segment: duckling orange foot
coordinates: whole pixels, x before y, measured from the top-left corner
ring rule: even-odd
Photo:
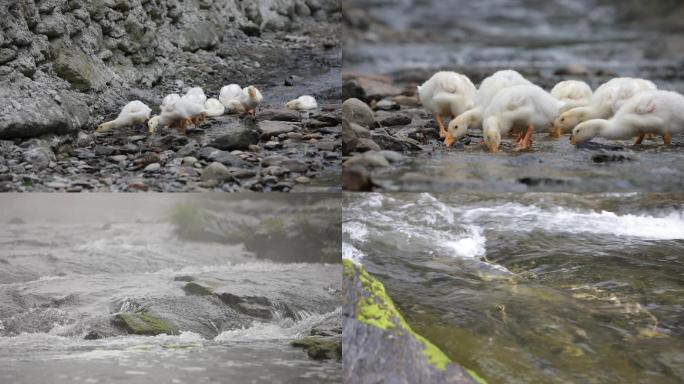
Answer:
[[[671,143],[672,138],[672,134],[670,132],[666,132],[663,134],[663,138],[664,144],[669,146]]]
[[[444,140],[447,136],[447,132],[444,125],[444,122],[440,114],[436,113],[435,118],[438,124],[439,128],[439,138]]]
[[[634,145],[641,145],[643,140],[645,136],[645,134],[640,134],[637,138],[634,143]]]

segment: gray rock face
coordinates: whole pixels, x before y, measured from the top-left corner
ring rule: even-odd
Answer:
[[[217,73],[222,80],[242,76],[240,83],[257,80],[250,77],[249,65],[264,65],[256,60],[263,54],[252,50],[244,54],[240,48],[252,43],[249,36],[258,36],[269,31],[280,33],[301,29],[320,21],[337,22],[341,19],[341,6],[337,0],[314,0],[310,3],[299,0],[210,1],[142,0],[24,0],[0,2],[0,17],[3,21],[0,35],[0,138],[27,138],[49,133],[64,133],[97,125],[103,118],[116,114],[135,88],[147,89],[160,85],[165,91],[179,91],[171,85],[177,79],[200,82]],[[264,45],[263,51],[273,49]]]
[[[50,133],[66,133],[75,131],[88,121],[89,113],[87,105],[75,97],[74,93],[67,91],[55,92],[45,92],[39,84],[25,80],[16,82],[0,81],[0,139],[21,138],[28,138]]]

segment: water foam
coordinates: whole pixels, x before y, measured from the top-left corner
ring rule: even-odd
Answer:
[[[631,237],[649,240],[665,240],[684,239],[684,212],[672,212],[667,215],[658,217],[645,214],[629,214],[621,215],[608,211],[584,211],[559,207],[550,209],[515,203],[509,203],[493,207],[470,209],[463,213],[463,218],[470,222],[491,219],[496,219],[493,225],[496,229],[508,231],[528,232],[534,230],[541,230],[564,233],[591,233],[624,237]]]
[[[341,315],[341,308],[337,308],[335,311],[323,314],[311,314],[299,321],[295,321],[289,318],[275,323],[270,323],[254,322],[251,326],[222,332],[214,338],[214,341],[219,343],[230,342],[244,342],[274,340],[289,340],[306,335],[312,327],[329,317]]]
[[[365,254],[355,247],[347,242],[342,242],[342,258],[348,260],[352,261],[355,265],[361,265],[362,259],[364,258]]]

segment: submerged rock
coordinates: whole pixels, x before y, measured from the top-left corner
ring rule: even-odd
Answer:
[[[194,295],[205,296],[212,295],[212,291],[208,288],[196,283],[192,282],[188,282],[187,284],[183,286],[183,289],[187,295]]]
[[[142,335],[152,335],[167,334],[171,335],[178,334],[178,330],[173,326],[157,316],[157,315],[149,311],[141,311],[143,312],[131,313],[122,313],[115,315],[112,321],[113,325],[122,329],[131,334]]]

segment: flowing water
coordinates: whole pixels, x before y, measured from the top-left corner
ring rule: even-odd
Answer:
[[[680,383],[684,377],[684,195],[660,194],[598,194],[586,195],[534,193],[524,194],[394,194],[346,194],[343,221],[343,256],[360,263],[385,284],[386,289],[413,328],[428,338],[458,363],[479,373],[491,383]]]
[[[209,242],[187,242],[179,239],[174,226],[163,219],[165,209],[184,199],[202,200],[206,197],[109,197],[100,194],[100,213],[88,209],[94,198],[83,198],[81,205],[69,204],[63,196],[49,199],[60,213],[49,212],[48,204],[35,203],[23,219],[26,223],[0,224],[0,383],[94,383],[101,382],[200,383],[242,382],[247,383],[302,383],[337,382],[341,380],[341,363],[337,361],[318,361],[310,359],[304,351],[290,346],[291,340],[308,335],[312,328],[326,319],[339,315],[339,288],[330,282],[339,281],[340,265],[317,263],[278,263],[257,259],[240,244],[228,245]],[[210,287],[216,292],[225,292],[242,297],[263,296],[274,306],[268,316],[244,316],[213,297],[189,295],[182,289],[189,279]],[[179,329],[178,335],[141,336],[128,334],[112,324],[112,315],[148,309]],[[251,204],[254,216],[260,216],[259,206],[268,210],[281,203],[263,200]],[[79,219],[61,217],[70,208]],[[250,201],[234,202],[249,211]],[[151,217],[156,220],[143,222],[139,217]],[[22,202],[21,197],[13,196],[14,202]],[[105,198],[111,207],[101,206]],[[39,200],[39,195],[25,198]]]

